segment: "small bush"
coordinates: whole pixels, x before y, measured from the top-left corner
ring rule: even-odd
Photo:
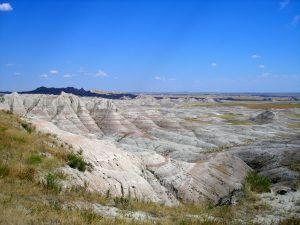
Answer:
[[[33,127],[31,124],[24,122],[22,122],[21,125],[28,133],[33,133],[31,132],[35,131],[34,125]]]
[[[52,173],[48,173],[44,178],[45,179],[44,184],[45,188],[46,188],[55,192],[59,192],[61,191],[61,187],[58,182],[57,179],[56,175]]]
[[[130,208],[131,204],[131,202],[129,198],[126,198],[122,196],[123,197],[116,197],[113,199],[116,207],[122,209],[126,209]]]
[[[81,215],[84,220],[87,224],[91,224],[96,221],[99,220],[103,219],[103,217],[96,214],[90,211],[93,211],[91,210],[83,210],[81,213]]]
[[[77,169],[82,172],[84,172],[86,169],[88,165],[89,164],[85,162],[82,156],[72,153],[71,152],[68,156],[68,165],[72,168]]]
[[[40,155],[34,154],[32,155],[30,155],[27,159],[27,163],[30,164],[34,164],[32,165],[38,164],[42,162],[42,157]]]
[[[0,163],[0,178],[1,178],[5,177],[9,175],[9,170],[8,166],[4,165]]]
[[[249,172],[246,177],[246,184],[249,185],[251,191],[258,192],[256,193],[268,192],[270,191],[270,187],[271,183],[269,179],[268,178],[258,174],[257,172]]]

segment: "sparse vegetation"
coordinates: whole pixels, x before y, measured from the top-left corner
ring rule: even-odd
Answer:
[[[225,102],[221,103],[197,103],[187,104],[182,106],[183,108],[198,107],[241,107],[245,107],[249,109],[285,109],[296,108],[300,108],[300,103],[292,103],[288,102],[286,103],[282,102],[278,103],[266,102],[250,102],[252,103],[246,102]]]
[[[30,155],[27,159],[27,163],[30,164],[38,164],[42,162],[42,157],[40,155],[36,154],[34,154]]]
[[[249,185],[251,191],[258,192],[256,193],[268,192],[270,191],[270,187],[271,183],[269,179],[268,178],[258,174],[257,172],[249,172],[246,178],[246,185]]]
[[[288,114],[288,117],[294,119],[300,119],[300,114],[293,113],[295,114]]]
[[[21,122],[21,126],[29,133],[33,132],[35,130],[34,126],[33,126],[30,124],[26,122]]]
[[[90,204],[96,203],[104,205],[112,204],[117,207],[127,212],[138,211],[143,211],[157,218],[156,223],[162,225],[177,225],[181,224],[198,225],[215,224],[219,225],[232,224],[240,224],[236,213],[241,211],[247,214],[251,218],[254,214],[269,209],[264,205],[257,203],[255,195],[250,190],[246,189],[244,197],[240,199],[238,204],[233,206],[214,206],[210,203],[196,204],[188,204],[184,203],[176,207],[171,207],[146,201],[141,201],[127,197],[112,198],[110,191],[105,195],[88,191],[87,185],[81,186],[76,186],[62,190],[61,181],[68,177],[59,169],[72,161],[72,165],[77,169],[88,166],[80,154],[69,153],[69,149],[62,148],[60,144],[53,135],[45,135],[34,131],[29,132],[21,127],[21,121],[18,117],[0,110],[0,125],[1,129],[0,142],[0,185],[1,189],[0,200],[0,224],[78,224],[133,225],[143,224],[146,225],[154,224],[152,220],[139,221],[121,218],[108,218],[98,215],[90,208],[81,209],[69,207],[63,207],[70,202],[86,202]],[[251,178],[246,184],[260,184],[265,182],[253,182]]]
[[[296,122],[288,124],[288,127],[292,129],[300,129],[300,122]]]
[[[208,125],[213,124],[213,122],[211,121],[201,119],[203,118],[198,118],[188,117],[183,119],[188,122],[194,122],[196,123]]]
[[[291,164],[290,163],[289,168],[294,171],[300,172],[300,163],[295,163],[297,162]]]
[[[298,218],[287,218],[289,219],[281,220],[278,225],[300,225],[300,219]]]
[[[83,158],[80,154],[71,153],[69,154],[68,155],[68,165],[72,168],[77,169],[82,172],[84,172],[87,168],[90,165],[86,162],[85,162]]]
[[[9,169],[7,165],[1,164],[0,165],[0,178],[7,176],[8,176],[9,172]]]
[[[55,192],[59,192],[61,191],[61,187],[59,183],[58,182],[57,177],[56,175],[52,173],[49,173],[45,175],[44,180],[45,178],[44,185],[46,188],[47,189],[51,190]]]
[[[116,207],[123,209],[129,209],[131,205],[132,200],[131,202],[130,198],[126,198],[122,196],[123,197],[116,197],[113,199]]]

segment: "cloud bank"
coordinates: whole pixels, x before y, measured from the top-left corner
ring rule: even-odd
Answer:
[[[11,5],[9,4],[11,3],[0,3],[0,11],[12,11],[13,9]]]

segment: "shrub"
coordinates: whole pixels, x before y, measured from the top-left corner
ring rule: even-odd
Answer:
[[[58,182],[57,179],[56,175],[52,173],[48,173],[44,178],[45,179],[44,184],[45,188],[46,188],[55,192],[59,192],[61,191],[61,187]]]
[[[89,164],[85,162],[82,156],[78,155],[79,154],[70,153],[68,156],[68,165],[72,168],[77,169],[82,172],[84,172],[86,169],[88,165]]]
[[[116,197],[113,199],[116,207],[122,209],[127,209],[131,206],[131,202],[129,198],[126,198],[122,196],[123,197]]]
[[[32,154],[34,155],[30,155],[27,159],[27,163],[30,164],[38,164],[42,162],[42,158],[41,156],[37,154]]]
[[[270,191],[270,187],[271,183],[269,179],[268,178],[258,174],[257,172],[249,172],[246,177],[246,184],[249,185],[251,191],[258,192],[256,193],[268,192]]]
[[[99,220],[103,219],[103,217],[96,214],[92,212],[91,213],[92,209],[88,210],[83,210],[81,213],[81,215],[84,220],[87,224],[91,224],[96,221]]]
[[[22,122],[21,125],[28,133],[33,133],[31,132],[35,131],[34,125],[33,127],[31,124],[24,122]]]
[[[0,178],[5,177],[9,175],[9,170],[8,166],[4,165],[0,163]]]

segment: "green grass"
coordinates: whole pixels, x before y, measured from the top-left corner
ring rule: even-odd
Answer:
[[[58,178],[54,173],[50,173],[49,171],[49,173],[45,175],[44,179],[44,183],[43,183],[46,189],[51,190],[55,192],[60,192],[61,190],[61,184],[60,186],[59,182],[57,178]]]
[[[34,154],[30,155],[27,159],[27,163],[30,164],[38,164],[42,162],[42,157],[40,155],[36,154]]]
[[[35,131],[34,125],[33,127],[32,125],[28,123],[23,121],[22,123],[21,121],[21,126],[29,133],[33,133],[31,132]]]
[[[72,168],[77,169],[82,172],[84,172],[87,168],[90,165],[86,162],[85,162],[82,156],[78,154],[73,153],[69,153],[71,154],[68,154],[68,165]]]
[[[257,172],[249,172],[246,177],[246,185],[249,185],[251,191],[253,191],[257,193],[268,192],[270,191],[271,182],[270,181],[268,178],[258,174]]]
[[[1,178],[5,177],[9,175],[9,169],[7,165],[1,164],[0,165],[0,178]]]

